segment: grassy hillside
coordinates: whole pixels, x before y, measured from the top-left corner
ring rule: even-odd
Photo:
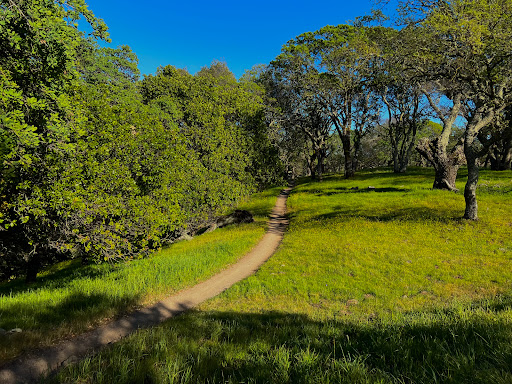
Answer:
[[[430,190],[433,177],[432,171],[414,170],[405,175],[394,175],[385,170],[362,173],[349,182],[333,175],[320,184],[303,180],[294,190],[289,200],[291,224],[279,251],[254,275],[201,306],[198,310],[167,322],[153,329],[140,332],[94,357],[67,368],[52,380],[58,382],[113,383],[205,383],[220,382],[241,383],[512,383],[512,172],[483,172],[478,193],[481,219],[477,222],[461,221],[464,205],[463,194]],[[465,175],[462,170],[458,185],[462,189]]]
[[[0,284],[0,328],[7,330],[20,327],[23,333],[8,335],[0,335],[0,362],[13,358],[25,350],[38,346],[50,345],[56,341],[84,331],[120,314],[146,304],[153,303],[166,296],[210,277],[248,252],[265,233],[267,218],[281,188],[275,188],[255,196],[240,207],[254,212],[255,222],[247,225],[226,227],[197,237],[190,241],[179,242],[155,254],[149,258],[126,263],[80,266],[80,260],[64,262],[40,274],[37,283],[28,286],[21,280]]]

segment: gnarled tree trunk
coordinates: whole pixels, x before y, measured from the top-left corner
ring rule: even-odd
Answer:
[[[439,189],[444,190],[457,191],[455,183],[459,167],[463,164],[464,157],[462,147],[462,145],[457,144],[450,153],[446,153],[446,148],[442,143],[439,137],[432,139],[424,138],[419,141],[415,149],[435,168],[435,179],[433,185],[433,189]]]

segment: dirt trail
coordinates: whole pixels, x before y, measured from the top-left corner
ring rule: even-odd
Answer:
[[[94,330],[46,349],[35,352],[17,359],[0,368],[0,383],[4,384],[19,383],[30,383],[36,381],[43,374],[57,369],[99,349],[104,346],[118,341],[139,329],[154,326],[195,306],[202,302],[219,294],[237,282],[255,273],[258,269],[275,251],[280,243],[288,223],[285,216],[286,210],[286,200],[292,188],[287,188],[281,192],[273,209],[269,222],[269,229],[260,242],[246,255],[235,264],[206,281],[184,290],[159,302],[154,305],[137,311]]]

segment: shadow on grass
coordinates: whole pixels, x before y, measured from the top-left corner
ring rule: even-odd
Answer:
[[[339,218],[361,218],[376,222],[384,222],[401,221],[414,222],[435,221],[441,223],[459,223],[464,221],[462,216],[447,216],[447,212],[442,209],[437,209],[422,207],[416,207],[396,208],[391,211],[385,209],[380,213],[373,210],[350,209],[350,208],[340,206],[333,207],[333,211],[318,215],[313,216],[311,220],[318,221]]]
[[[129,340],[102,353],[101,360],[87,361],[88,382],[98,382],[100,370],[102,382],[128,383],[135,382],[159,383],[170,377],[181,383],[311,383],[315,382],[348,383],[434,383],[487,383],[512,382],[512,324],[500,315],[501,310],[510,310],[512,303],[509,299],[496,307],[474,305],[471,310],[479,309],[492,314],[495,319],[449,310],[426,318],[423,314],[410,315],[410,321],[387,323],[376,318],[367,322],[358,322],[349,320],[316,321],[306,316],[275,312],[256,314],[244,314],[228,312],[193,312],[171,320],[159,327]],[[70,382],[70,378],[64,379],[64,373],[54,381]],[[79,366],[75,372],[83,372]]]
[[[480,174],[481,178],[485,181],[486,179],[507,180],[511,180],[512,178],[512,171],[510,170],[499,171],[495,171],[488,169],[480,169]],[[466,171],[466,177],[467,175],[467,169]]]
[[[9,305],[4,305],[0,311],[0,327],[6,329],[21,328],[23,332],[16,334],[8,334],[0,335],[0,350],[8,351],[6,355],[0,353],[0,362],[13,358],[23,352],[38,346],[46,340],[60,339],[68,332],[83,332],[91,325],[113,314],[120,314],[136,306],[140,299],[138,295],[116,298],[107,295],[93,294],[71,293],[63,299],[59,299],[58,303],[54,305],[49,304],[46,300],[40,305],[32,300],[28,303],[24,302],[16,302]]]
[[[323,192],[316,190],[301,190],[300,193],[314,194],[316,196],[329,196],[341,194],[356,193],[380,193],[393,192],[406,193],[411,191],[410,189],[400,188],[387,187],[381,188],[358,188],[354,187],[350,188],[346,187],[338,187],[336,188],[330,188]]]
[[[25,283],[24,278],[19,278],[9,282],[4,282],[0,283],[0,296],[7,296],[21,293],[27,291],[33,291],[42,288],[51,289],[64,287],[74,280],[81,278],[87,278],[92,279],[100,277],[112,272],[115,266],[103,264],[104,265],[92,264],[83,266],[78,258],[77,259],[67,263],[65,267],[61,269],[51,270],[57,266],[50,267],[48,271],[42,276],[38,276],[36,282],[29,284]]]

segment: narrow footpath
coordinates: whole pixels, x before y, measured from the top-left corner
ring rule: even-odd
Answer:
[[[291,187],[281,192],[274,207],[268,223],[269,229],[259,243],[246,255],[235,264],[206,281],[184,290],[153,305],[137,311],[96,329],[46,349],[32,352],[15,360],[0,368],[0,383],[4,384],[29,383],[36,382],[43,374],[54,371],[70,363],[75,362],[86,355],[97,352],[101,347],[114,343],[140,329],[154,326],[195,306],[219,294],[236,283],[255,273],[259,268],[277,249],[282,239],[288,223],[286,216],[286,200],[291,191]]]

